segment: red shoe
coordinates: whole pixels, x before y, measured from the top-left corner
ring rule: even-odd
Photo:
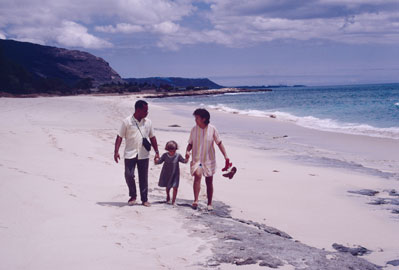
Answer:
[[[226,159],[225,162],[225,166],[222,170],[222,171],[226,171],[232,166],[232,162],[231,164],[229,159]]]
[[[237,172],[237,168],[235,167],[233,167],[230,171],[230,172],[223,174],[223,176],[228,178],[231,179],[232,179],[236,172]]]

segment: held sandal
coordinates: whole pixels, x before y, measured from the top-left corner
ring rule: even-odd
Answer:
[[[230,159],[226,159],[225,162],[225,166],[222,170],[222,171],[226,171],[232,166],[232,162],[231,164]]]
[[[233,167],[230,171],[230,172],[223,174],[223,176],[228,178],[231,179],[232,179],[236,172],[237,172],[237,168],[235,167]]]

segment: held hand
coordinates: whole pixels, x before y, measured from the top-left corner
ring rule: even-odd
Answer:
[[[186,152],[185,158],[188,162],[190,155],[190,153],[188,152]]]
[[[117,161],[121,158],[120,157],[119,153],[114,153],[114,159],[117,164],[119,162]]]
[[[223,171],[227,171],[232,165],[232,163],[231,163],[229,158],[227,156],[225,159],[225,167],[221,170]]]
[[[154,161],[156,164],[158,160],[159,161],[160,158],[159,153],[155,153],[154,160]]]

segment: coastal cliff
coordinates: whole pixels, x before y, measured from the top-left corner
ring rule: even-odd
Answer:
[[[72,89],[87,89],[107,83],[122,83],[123,81],[117,72],[111,68],[109,64],[103,59],[86,52],[40,45],[26,42],[22,42],[11,40],[0,40],[0,91],[16,94],[24,94],[42,92],[52,92],[57,91],[61,94],[69,94]]]

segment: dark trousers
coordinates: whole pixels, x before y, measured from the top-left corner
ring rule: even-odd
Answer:
[[[133,198],[137,198],[136,186],[135,181],[135,177],[134,172],[137,163],[138,173],[139,183],[141,202],[147,202],[148,198],[147,199],[148,191],[148,177],[149,159],[145,159],[139,160],[137,157],[133,159],[125,159],[125,177],[129,190],[129,196]]]

